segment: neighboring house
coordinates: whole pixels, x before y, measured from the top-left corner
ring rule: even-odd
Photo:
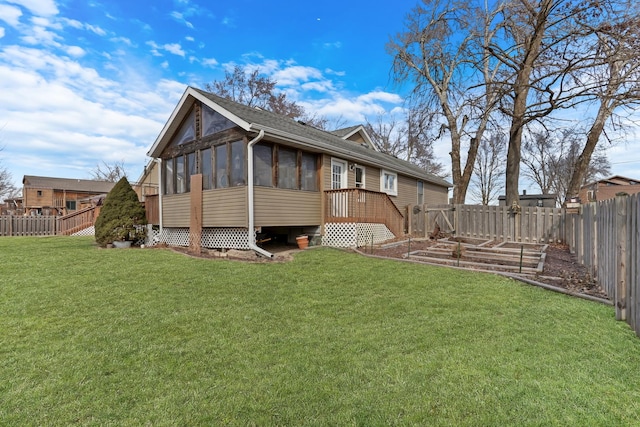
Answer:
[[[380,152],[362,127],[358,126],[333,132],[327,132],[277,114],[243,105],[189,86],[148,153],[160,164],[159,222],[162,230],[160,239],[170,244],[188,245],[190,226],[197,220],[202,226],[202,247],[252,249],[267,255],[271,254],[256,246],[256,234],[294,243],[296,235],[305,234],[315,237],[314,242],[334,246],[351,246],[389,239],[403,234],[405,207],[410,204],[446,204],[450,183],[426,172],[418,166]],[[192,192],[191,176],[200,174],[198,179]]]
[[[546,207],[552,208],[556,207],[557,194],[527,194],[525,189],[523,190],[523,194],[519,196],[520,204],[521,207]],[[506,196],[504,195],[498,196],[499,206],[506,206]]]
[[[22,197],[16,197],[14,198],[8,198],[4,199],[4,203],[0,205],[0,215],[21,215],[24,213]]]
[[[102,181],[32,176],[24,175],[23,180],[23,205],[26,215],[63,215],[73,212],[91,204],[91,198],[95,196],[106,195],[116,183]]]
[[[158,163],[152,159],[145,167],[142,174],[136,182],[132,183],[132,187],[138,196],[139,200],[144,201],[146,196],[151,195],[157,195],[159,191],[159,172]]]
[[[634,179],[616,175],[604,179],[587,184],[581,187],[579,194],[580,201],[584,203],[600,201],[611,199],[615,197],[617,193],[623,192],[632,195],[640,192],[640,179]]]

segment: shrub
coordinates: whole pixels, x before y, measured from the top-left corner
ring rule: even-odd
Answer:
[[[139,201],[137,195],[125,177],[123,177],[112,189],[108,194],[102,207],[100,214],[95,223],[95,234],[96,242],[102,246],[105,246],[115,240],[130,240],[134,241],[144,237],[145,233],[144,229],[141,230],[139,226],[146,224],[146,219],[145,210]]]

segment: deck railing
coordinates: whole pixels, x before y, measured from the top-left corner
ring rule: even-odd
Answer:
[[[404,232],[404,220],[403,215],[386,193],[377,192],[356,188],[329,190],[325,191],[325,213],[324,217],[326,223],[344,223],[348,222],[365,223],[374,223],[385,224],[392,233],[397,236],[401,236]]]
[[[95,221],[99,214],[100,208],[101,207],[92,206],[76,211],[58,218],[57,221],[57,235],[70,235],[94,225]]]

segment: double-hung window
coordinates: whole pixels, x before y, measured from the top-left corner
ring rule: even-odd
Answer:
[[[381,191],[393,196],[397,196],[398,192],[397,190],[398,182],[398,178],[396,173],[388,171],[383,169],[381,172]]]

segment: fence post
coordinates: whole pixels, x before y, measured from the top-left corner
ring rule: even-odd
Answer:
[[[627,298],[626,267],[627,231],[627,195],[616,195],[615,199],[617,239],[616,256],[616,275],[615,300],[614,298],[616,320],[626,320]]]

